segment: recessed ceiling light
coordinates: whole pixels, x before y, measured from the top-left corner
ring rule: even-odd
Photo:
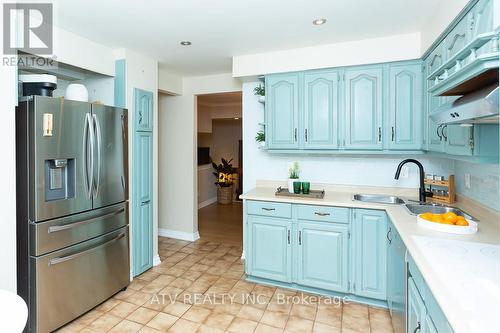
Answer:
[[[311,22],[315,25],[322,25],[326,23],[328,21],[324,18],[319,18],[321,19],[316,19]]]
[[[182,41],[179,43],[183,46],[190,46],[192,43],[189,41]]]

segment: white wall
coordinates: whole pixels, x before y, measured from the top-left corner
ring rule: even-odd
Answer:
[[[198,208],[201,208],[216,201],[217,197],[217,188],[215,184],[215,178],[213,174],[213,168],[211,164],[204,165],[198,166]]]
[[[177,75],[172,72],[165,69],[159,69],[158,74],[158,89],[163,93],[171,94],[176,95],[182,95],[182,76]]]
[[[447,175],[453,172],[453,161],[444,159],[430,158],[424,155],[410,156],[406,155],[390,156],[366,155],[336,156],[332,155],[328,156],[307,155],[301,154],[297,155],[289,154],[285,155],[268,153],[260,149],[254,139],[255,135],[262,128],[257,124],[264,121],[264,115],[263,104],[259,103],[252,90],[260,83],[243,83],[243,161],[244,177],[243,190],[247,191],[255,187],[257,180],[283,180],[287,178],[288,163],[292,161],[299,161],[302,170],[301,178],[316,183],[326,183],[337,184],[416,188],[419,188],[418,171],[416,166],[409,165],[409,179],[394,180],[394,176],[398,163],[405,158],[413,157],[421,161],[424,166],[426,173],[434,173]]]
[[[339,43],[279,51],[270,52],[248,55],[233,56],[233,76],[236,77],[260,75],[272,73],[305,70],[310,69],[323,68],[404,60],[420,58],[421,54],[420,32],[363,40]]]
[[[214,119],[213,122],[212,145],[211,156],[214,162],[218,164],[221,163],[221,158],[228,160],[233,159],[232,163],[233,167],[237,168],[239,167],[238,158],[238,152],[239,142],[242,138],[242,124],[241,119],[237,120],[231,119]]]
[[[160,151],[159,162],[159,208],[159,227],[166,232],[176,232],[178,236],[184,236],[192,239],[196,237],[198,228],[197,221],[198,217],[197,206],[197,127],[196,95],[226,92],[241,91],[241,84],[239,80],[233,78],[230,73],[213,75],[183,78],[182,96],[168,96],[161,93],[159,103],[159,125],[160,129],[159,146]]]

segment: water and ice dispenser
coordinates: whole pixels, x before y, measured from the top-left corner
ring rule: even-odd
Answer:
[[[61,200],[71,198],[73,198],[75,194],[75,158],[70,159],[55,159],[45,160],[45,200],[48,201]]]

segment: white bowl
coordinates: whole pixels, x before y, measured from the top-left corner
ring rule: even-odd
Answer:
[[[417,219],[417,224],[422,227],[436,231],[457,234],[473,234],[477,232],[478,226],[477,222],[467,219],[465,220],[470,224],[467,226],[460,226],[445,224],[438,223],[429,221],[422,218],[418,214]]]
[[[72,83],[67,86],[65,94],[65,99],[77,101],[88,102],[88,91],[86,87],[82,84],[80,84]]]

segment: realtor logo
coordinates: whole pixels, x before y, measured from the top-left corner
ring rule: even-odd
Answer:
[[[45,55],[52,54],[53,48],[53,8],[51,3],[9,3],[3,5],[3,48],[4,54],[9,54],[13,55],[20,51],[28,53]]]

